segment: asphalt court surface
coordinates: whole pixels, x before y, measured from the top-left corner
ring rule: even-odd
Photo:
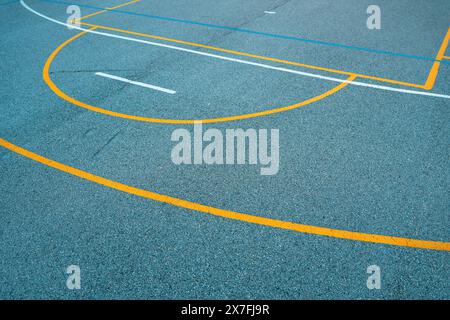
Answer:
[[[158,44],[162,46],[92,33],[81,34],[50,19],[66,23],[68,1],[18,1],[0,5],[1,33],[1,94],[0,205],[2,216],[1,276],[0,297],[5,298],[335,298],[449,298],[449,178],[450,65],[448,43],[450,3],[446,1],[378,1],[382,11],[382,29],[374,31],[366,28],[368,1],[222,1],[210,6],[204,1],[138,1],[97,14],[100,10],[122,5],[124,1],[76,1],[82,12],[81,28]],[[223,119],[203,125],[207,128],[278,128],[280,132],[280,171],[274,176],[261,176],[257,166],[175,166],[170,159],[172,130],[193,127],[187,123],[165,123],[166,120]],[[128,186],[228,211],[218,218],[215,212],[172,200],[165,203],[155,195],[140,196],[126,188],[100,182],[99,177]],[[67,290],[65,268],[71,264],[81,265],[83,285],[80,291]],[[368,290],[366,267],[372,264],[382,267],[382,290]],[[177,91],[170,94],[98,76],[97,71]],[[236,212],[271,219],[269,223],[250,223],[250,217],[238,217]],[[282,227],[281,220],[303,225],[301,231]],[[83,178],[67,166],[96,176]],[[429,78],[435,78],[432,88],[423,88]],[[344,82],[357,73],[352,80],[370,87]],[[355,232],[343,240],[341,230]],[[264,113],[293,105],[283,112]],[[392,236],[379,242],[375,235]],[[251,114],[247,118],[225,120]]]

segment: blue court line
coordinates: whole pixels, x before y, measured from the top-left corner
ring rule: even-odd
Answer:
[[[43,2],[68,5],[76,5],[81,7],[99,10],[104,10],[112,12],[131,15],[153,19],[175,22],[220,29],[259,35],[276,38],[290,40],[329,46],[354,50],[393,56],[411,59],[445,63],[450,65],[450,61],[446,60],[441,60],[431,57],[409,54],[388,51],[348,45],[304,38],[298,37],[281,35],[277,34],[262,32],[246,29],[225,26],[206,23],[187,20],[153,15],[139,13],[115,9],[110,9],[89,5],[80,4],[69,2],[53,0],[39,0]]]

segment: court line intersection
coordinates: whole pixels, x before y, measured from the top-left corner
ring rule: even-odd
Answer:
[[[450,251],[450,242],[433,241],[365,233],[308,225],[251,215],[213,207],[161,194],[120,183],[64,164],[32,152],[3,139],[0,139],[0,146],[27,158],[53,168],[92,182],[127,193],[180,207],[235,220],[304,233],[350,240],[414,248]],[[72,41],[87,33],[93,33],[121,39],[126,37],[95,31],[102,26],[95,26],[91,29],[75,28],[82,31],[59,46],[48,59],[43,70],[44,79],[49,70],[52,60],[63,47]],[[314,98],[327,96],[350,84],[357,85],[354,81],[359,75],[353,74],[346,80],[311,74],[310,76],[340,82],[338,86],[325,93]],[[68,25],[37,12],[27,6],[25,2],[21,0],[21,4],[30,11],[46,19],[62,25]],[[417,91],[421,94],[426,94],[443,98],[449,98],[449,96]],[[384,87],[365,83],[358,84],[378,89]],[[439,62],[435,62],[430,73],[439,70]],[[438,55],[445,59],[445,49],[441,48]],[[190,52],[193,50],[176,47],[178,50]],[[166,47],[173,47],[155,42],[154,45]],[[266,67],[277,70],[282,68],[264,65]],[[143,40],[135,39],[130,41],[149,43]],[[225,57],[221,59],[233,61],[238,60]],[[246,64],[259,65],[254,63],[245,61]],[[213,55],[201,52],[202,55]],[[399,92],[407,92],[412,90],[404,90]],[[448,43],[449,32],[446,37]],[[395,90],[403,89],[389,88]]]

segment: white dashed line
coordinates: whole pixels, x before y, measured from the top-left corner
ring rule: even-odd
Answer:
[[[135,85],[151,89],[163,92],[170,94],[174,94],[177,92],[175,91],[157,86],[152,85],[140,82],[134,81],[124,78],[108,74],[101,72],[96,72],[95,75],[103,77],[108,78],[119,81]]]

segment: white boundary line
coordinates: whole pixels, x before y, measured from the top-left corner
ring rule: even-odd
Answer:
[[[152,85],[136,81],[134,81],[124,78],[116,76],[101,72],[96,72],[95,75],[115,80],[135,85],[163,92],[170,94],[174,94],[177,92],[175,91],[157,86]]]
[[[435,97],[439,98],[450,99],[450,95],[419,91],[402,89],[386,86],[371,84],[363,82],[351,81],[305,72],[259,63],[213,54],[165,44],[139,39],[92,30],[87,29],[69,24],[56,20],[38,12],[31,8],[22,0],[20,2],[23,7],[29,11],[49,21],[74,29],[103,36],[141,43],[176,50],[219,59],[227,61],[230,61],[253,66],[295,74],[315,78],[342,83],[348,83],[352,85],[372,88],[382,90],[402,93]]]

